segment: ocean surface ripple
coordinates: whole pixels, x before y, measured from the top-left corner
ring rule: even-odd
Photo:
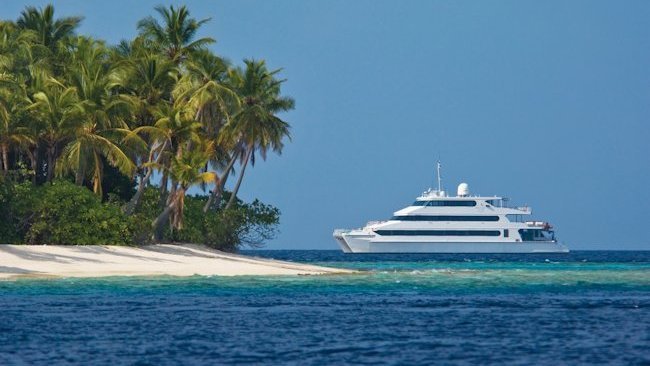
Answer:
[[[124,365],[294,364],[298,365],[385,364],[389,365],[430,364],[474,364],[557,365],[597,364],[646,365],[650,363],[650,251],[636,252],[584,251],[561,255],[347,255],[337,251],[252,251],[245,254],[362,270],[354,275],[260,277],[165,277],[81,279],[24,279],[0,282],[0,365]]]

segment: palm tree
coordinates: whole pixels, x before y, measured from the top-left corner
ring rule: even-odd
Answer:
[[[215,149],[214,154],[209,163],[212,167],[215,174],[215,185],[206,202],[203,208],[203,212],[205,213],[212,208],[216,210],[220,207],[221,201],[227,180],[231,174],[238,157],[237,151],[242,151],[241,143],[237,140],[234,146],[231,147],[225,144],[221,139],[215,140],[219,143]],[[221,175],[217,174],[217,170],[221,170]]]
[[[176,85],[178,70],[174,64],[147,50],[140,49],[130,54],[122,56],[119,61],[120,67],[114,76],[115,82],[121,89],[122,97],[130,102],[135,110],[135,124],[139,126],[152,124],[153,120],[151,110],[157,106],[159,102],[170,100],[172,91]]]
[[[0,21],[0,74],[12,74],[16,79],[20,79],[21,74],[26,72],[28,67],[32,66],[37,61],[32,58],[34,49],[37,48],[34,44],[36,40],[36,34],[32,31],[18,28],[14,23],[5,21]],[[16,80],[21,82],[24,80]]]
[[[20,62],[16,63],[17,67],[14,70],[14,76],[20,83],[23,89],[24,95],[31,99],[30,112],[35,112],[34,106],[38,103],[40,107],[46,108],[43,94],[52,89],[50,80],[54,78],[64,86],[65,82],[64,73],[66,42],[73,36],[83,17],[66,17],[55,19],[53,5],[48,5],[42,8],[27,6],[15,23],[21,34],[29,39],[28,46],[23,49]],[[52,120],[46,122],[40,121],[38,115],[26,115],[33,120],[22,122],[46,140],[39,138],[38,144],[33,144],[25,151],[31,160],[31,166],[35,173],[32,181],[36,182],[46,169],[45,178],[49,180],[53,179],[55,161],[60,149],[58,142],[53,145],[52,139],[58,132],[51,128],[47,132],[42,131],[43,125],[48,124],[52,127],[59,123]],[[40,157],[43,151],[47,156],[47,162]],[[58,95],[69,94],[56,90]],[[37,114],[44,112],[42,108]],[[50,97],[49,102],[55,102]]]
[[[216,178],[215,185],[204,207],[204,212],[208,211],[210,207],[218,207],[225,184],[237,158],[237,154],[229,152],[238,150],[239,146],[228,141],[220,141],[218,137],[224,124],[228,123],[232,114],[239,110],[241,105],[238,95],[225,83],[229,70],[227,63],[207,50],[201,50],[193,54],[186,62],[184,69],[185,73],[178,83],[174,95],[176,100],[187,100],[188,106],[194,110],[196,120],[202,123],[203,137],[215,143],[214,155],[210,159],[209,165],[214,170]],[[222,170],[221,176],[216,172]]]
[[[120,172],[128,176],[132,174],[135,167],[132,161],[110,137],[110,131],[95,129],[96,126],[87,120],[83,121],[70,128],[73,134],[70,142],[64,147],[61,156],[57,162],[57,175],[61,175],[68,171],[73,171],[75,174],[75,182],[80,185],[82,184],[87,170],[92,172],[93,191],[101,197],[103,193],[101,182],[103,177],[103,158],[107,160],[110,165],[117,167]]]
[[[29,147],[33,146],[35,141],[26,123],[25,114],[25,109],[29,102],[26,96],[26,89],[20,72],[24,70],[24,64],[29,61],[30,43],[33,39],[31,32],[21,32],[12,22],[0,22],[0,164],[4,173],[10,169],[9,154],[11,150],[20,150],[29,151]]]
[[[208,45],[215,42],[214,39],[207,37],[195,39],[198,29],[210,19],[197,20],[191,17],[188,9],[184,6],[177,8],[170,6],[169,8],[162,6],[158,6],[154,9],[162,19],[162,24],[155,18],[150,16],[138,22],[138,28],[140,32],[140,37],[144,40],[145,47],[155,50],[163,54],[170,61],[175,65],[180,65],[186,61],[188,57],[202,50]],[[163,175],[161,181],[161,203],[167,194],[168,170],[163,170]],[[171,104],[175,103],[171,97],[167,101]]]
[[[199,27],[210,20],[209,18],[198,21],[190,16],[189,10],[184,6],[177,8],[170,6],[169,8],[162,6],[158,6],[154,8],[162,19],[163,24],[161,24],[153,17],[148,17],[139,21],[137,26],[142,36],[153,42],[152,46],[158,49],[166,55],[168,59],[172,61],[176,64],[180,64],[192,53],[201,49],[210,44],[215,42],[213,38],[206,37],[194,40]]]
[[[122,118],[125,114],[125,104],[113,91],[115,85],[113,81],[114,67],[107,63],[108,51],[103,44],[90,38],[78,37],[71,45],[74,51],[71,55],[66,74],[75,90],[83,110],[81,118],[68,120],[61,128],[69,134],[70,138],[57,165],[59,175],[69,170],[75,173],[76,184],[82,185],[87,171],[92,171],[93,192],[102,196],[103,159],[129,177],[135,168],[134,164],[118,145],[121,136],[128,132],[128,127]]]
[[[167,149],[167,145],[161,142],[166,140],[158,138],[164,133],[157,133],[137,128],[144,127],[153,127],[159,118],[158,116],[163,104],[168,104],[177,81],[178,70],[175,64],[146,48],[141,37],[129,43],[123,42],[115,49],[112,57],[120,66],[115,76],[115,83],[119,86],[120,96],[127,104],[131,113],[130,127],[136,131],[127,136],[125,142],[141,146],[132,155],[132,160],[136,162],[139,179],[137,192],[124,207],[125,214],[132,214],[138,206],[145,188],[149,183],[154,167],[144,165],[154,162],[161,163]],[[144,140],[140,135],[146,131]],[[166,188],[167,184],[161,184],[161,188]]]
[[[54,20],[54,6],[50,4],[41,9],[31,6],[26,7],[22,12],[16,23],[20,28],[34,31],[37,37],[37,42],[47,47],[53,52],[56,50],[58,42],[73,35],[76,29],[84,18],[82,17],[65,17]]]
[[[20,115],[23,112],[25,104],[17,98],[13,97],[13,95],[4,91],[0,91],[0,146],[1,164],[4,174],[10,169],[9,155],[10,149],[19,150],[26,150],[35,143],[34,139],[29,128],[20,124],[21,120]]]
[[[204,123],[204,131],[211,136],[218,136],[220,128],[229,120],[229,115],[241,105],[238,96],[225,82],[229,69],[225,61],[207,50],[201,50],[194,53],[186,62],[184,66],[184,74],[178,82],[174,92],[174,99],[186,99],[190,108],[196,110],[195,119]]]
[[[224,128],[221,139],[240,140],[244,147],[240,152],[241,161],[239,175],[226,209],[230,208],[235,201],[237,194],[242,182],[246,167],[250,161],[254,162],[254,153],[257,149],[264,160],[269,149],[281,154],[283,146],[282,140],[286,137],[290,138],[289,124],[275,115],[278,113],[292,109],[295,103],[292,98],[281,96],[280,86],[285,80],[276,80],[275,75],[279,73],[280,69],[271,71],[267,69],[264,61],[245,60],[246,70],[237,69],[231,75],[231,83],[242,99],[242,108]]]
[[[32,97],[32,102],[28,108],[33,113],[35,120],[39,121],[42,125],[38,127],[39,132],[39,139],[44,145],[46,152],[47,181],[52,181],[54,177],[56,163],[61,151],[60,149],[67,140],[69,131],[62,127],[74,125],[82,120],[84,111],[82,103],[79,101],[76,89],[73,87],[65,86],[59,81],[53,78],[49,78],[46,82],[42,91],[36,92]]]
[[[198,134],[201,124],[192,119],[189,115],[184,106],[177,105],[172,106],[162,103],[155,109],[155,115],[158,119],[153,126],[141,126],[136,128],[132,131],[132,135],[144,135],[151,141],[151,146],[147,161],[143,166],[146,170],[145,176],[143,176],[136,192],[128,204],[124,208],[125,213],[130,215],[135,211],[147,186],[155,168],[161,170],[166,177],[169,172],[169,167],[174,157],[180,158],[183,154],[183,145],[189,141],[201,142]],[[164,178],[162,184],[167,185]],[[129,136],[130,139],[135,137]]]
[[[154,234],[154,240],[158,241],[161,237],[161,229],[168,219],[173,229],[182,229],[183,221],[184,198],[186,193],[189,188],[195,185],[213,183],[216,175],[212,172],[202,172],[201,167],[205,166],[212,153],[213,144],[209,143],[202,143],[193,149],[173,158],[169,167],[161,166],[157,167],[168,170],[169,174],[174,181],[178,183],[178,187],[171,191],[165,208],[157,218],[153,221],[152,226]]]

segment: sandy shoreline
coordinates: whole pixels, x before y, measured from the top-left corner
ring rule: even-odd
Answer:
[[[0,279],[8,279],[26,277],[82,277],[170,275],[175,276],[210,275],[228,276],[245,275],[313,275],[343,273],[350,273],[354,271],[289,262],[258,258],[222,252],[200,245],[174,245],[160,244],[140,247],[112,246],[67,246],[45,245],[0,245]]]

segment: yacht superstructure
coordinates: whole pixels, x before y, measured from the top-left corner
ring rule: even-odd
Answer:
[[[497,196],[471,196],[466,182],[459,184],[456,197],[449,196],[441,188],[438,162],[438,189],[425,191],[413,204],[396,212],[390,220],[369,222],[365,227],[353,230],[334,230],[334,236],[343,251],[349,253],[544,253],[569,252],[568,248],[557,241],[552,227],[548,222],[524,220],[532,214],[530,207],[507,207],[505,198]]]

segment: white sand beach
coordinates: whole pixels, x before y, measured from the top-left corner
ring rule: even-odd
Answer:
[[[172,245],[161,244],[139,247],[117,246],[69,246],[47,245],[0,245],[0,279],[7,279],[25,277],[84,277],[165,275],[180,276],[205,275],[233,276],[240,275],[315,275],[354,272],[349,270],[332,268],[252,257],[218,251],[202,245]]]

